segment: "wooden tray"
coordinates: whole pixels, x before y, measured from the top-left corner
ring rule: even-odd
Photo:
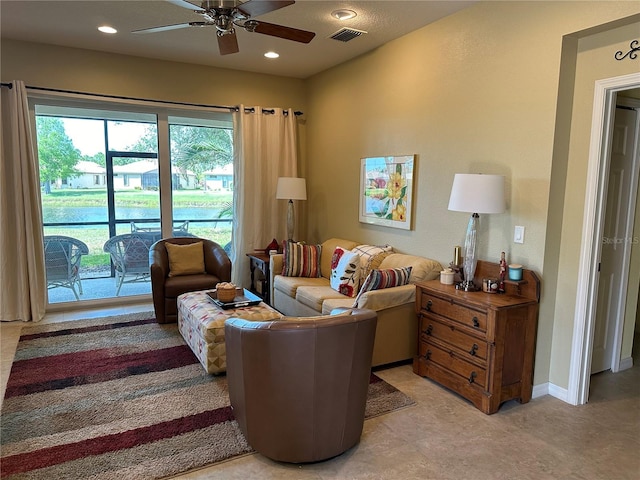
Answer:
[[[213,291],[207,292],[207,294],[214,304],[223,309],[230,309],[256,305],[261,302],[261,298],[257,296],[245,289],[237,289],[237,293],[234,299],[229,302],[222,302],[217,297],[217,291]]]

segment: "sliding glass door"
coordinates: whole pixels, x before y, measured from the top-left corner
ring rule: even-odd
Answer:
[[[61,101],[35,103],[36,125],[41,178],[45,256],[50,304],[150,294],[148,247],[157,240],[169,236],[195,236],[208,238],[229,247],[231,238],[233,172],[232,129],[229,115],[209,112],[181,112],[177,116],[166,110],[142,108],[120,109],[61,105]]]

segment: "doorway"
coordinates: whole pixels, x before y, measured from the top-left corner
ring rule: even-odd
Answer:
[[[583,236],[585,240],[581,246],[575,317],[574,340],[572,352],[568,390],[568,401],[575,405],[584,404],[588,401],[594,340],[594,336],[598,286],[600,277],[601,250],[606,202],[606,191],[609,167],[609,154],[611,146],[613,123],[618,92],[640,88],[640,74],[633,74],[597,81],[595,87],[592,130],[587,179],[587,195],[585,206]],[[616,325],[614,347],[618,353],[617,359],[619,367],[619,356],[623,325],[620,318]],[[637,191],[637,175],[634,189]]]
[[[629,283],[629,277],[639,268],[637,257],[633,266],[631,252],[634,242],[634,218],[636,214],[638,179],[638,139],[640,135],[640,89],[618,92],[610,144],[608,177],[601,251],[600,271],[596,310],[591,370],[591,375],[610,370],[614,373],[632,366],[631,353],[633,338],[631,325],[625,325],[625,317],[630,324],[630,319],[635,317],[634,303],[637,298],[637,286]],[[631,337],[631,344],[623,349],[622,342],[629,343],[627,337]],[[633,301],[629,301],[629,296],[634,296]]]

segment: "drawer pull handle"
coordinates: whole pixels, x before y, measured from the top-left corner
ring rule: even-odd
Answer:
[[[424,357],[426,360],[430,360],[431,355],[432,353],[430,349],[428,349],[424,356]]]
[[[478,317],[474,316],[472,320],[473,321],[473,325],[475,328],[479,328],[480,324],[479,323]]]
[[[472,371],[470,375],[468,380],[469,384],[475,383],[474,382],[475,378],[477,375],[475,371]]]
[[[428,300],[426,305],[426,309],[427,311],[431,311],[432,301],[430,300]]]
[[[431,324],[422,332],[429,336],[433,335],[432,334],[433,327]]]
[[[475,356],[478,348],[479,348],[477,344],[474,343],[472,347],[469,352],[472,356]]]

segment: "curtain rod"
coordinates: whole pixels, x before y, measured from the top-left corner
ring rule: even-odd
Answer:
[[[152,100],[148,99],[132,97],[90,93],[67,90],[41,87],[26,86],[26,88],[59,93],[76,94],[110,98],[124,100],[144,101],[165,103],[173,105],[203,107],[226,109],[237,112],[240,108],[237,106],[225,106],[187,103],[183,102],[165,101]],[[244,107],[244,113],[255,113],[255,108],[251,107]],[[9,81],[8,83],[2,82],[0,85],[7,88],[12,89],[13,85]],[[262,113],[273,114],[275,113],[275,109],[262,109]],[[295,111],[293,115],[298,116],[303,115],[303,112],[299,111]],[[285,109],[282,114],[286,115],[288,114]]]

